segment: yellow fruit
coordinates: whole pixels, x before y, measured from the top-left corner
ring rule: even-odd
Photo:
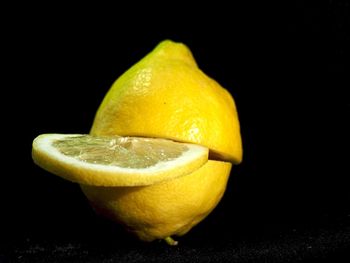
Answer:
[[[80,183],[81,189],[97,212],[123,224],[141,239],[147,241],[162,239],[172,245],[178,243],[171,238],[172,235],[183,235],[208,215],[215,207],[224,193],[232,164],[240,163],[242,159],[242,146],[238,116],[235,103],[229,92],[220,86],[217,82],[206,75],[199,69],[190,51],[185,45],[167,40],[160,43],[155,49],[116,80],[105,97],[96,114],[90,133],[93,137],[118,136],[128,136],[169,139],[178,142],[195,144],[203,146],[209,151],[209,162],[206,155],[203,163],[203,155],[195,157],[195,161],[183,161],[182,166],[175,162],[162,171],[160,176],[152,173],[134,173],[126,178],[125,171],[118,175],[107,174],[97,168],[92,172],[87,170],[84,164],[74,168],[72,164],[62,164],[60,158],[47,158],[47,155],[32,155],[39,165],[67,179]],[[56,169],[64,169],[64,173],[58,173]],[[147,151],[142,151],[142,155],[147,156]],[[134,160],[134,155],[130,155],[130,160]]]
[[[163,139],[123,137],[118,136],[102,137],[96,137],[88,135],[74,134],[44,134],[39,136],[34,140],[32,153],[35,163],[47,170],[70,181],[91,185],[100,186],[132,186],[149,185],[188,174],[202,166],[208,159],[208,149],[204,147],[192,144],[179,143]]]
[[[242,159],[242,146],[238,116],[234,101],[230,94],[215,81],[204,74],[198,67],[190,51],[185,45],[167,40],[160,43],[155,49],[116,80],[104,99],[98,110],[90,133],[99,136],[116,134],[123,135],[166,138],[181,142],[187,142],[203,145],[209,148],[211,157],[222,161],[210,161],[199,169],[191,174],[164,182],[143,187],[120,188],[101,188],[82,185],[82,189],[97,211],[125,225],[142,240],[164,239],[171,244],[175,244],[170,235],[182,235],[208,215],[220,200],[225,190],[227,179],[230,173],[231,163],[239,163]]]
[[[103,101],[97,113],[90,133],[97,136],[106,135],[113,135],[155,137],[172,139],[176,141],[187,142],[203,145],[209,148],[211,155],[217,159],[239,163],[242,159],[242,148],[239,123],[238,117],[234,101],[230,94],[215,81],[204,74],[197,66],[190,51],[185,45],[167,40],[160,43],[153,51],[118,78],[112,86]]]
[[[137,235],[141,240],[150,241],[157,239],[166,239],[172,235],[182,235],[188,232],[191,228],[202,220],[212,211],[219,201],[224,193],[231,168],[231,163],[209,160],[206,164],[191,174],[148,186],[130,187],[100,187],[85,185],[81,185],[81,188],[97,212],[125,225],[127,229]]]

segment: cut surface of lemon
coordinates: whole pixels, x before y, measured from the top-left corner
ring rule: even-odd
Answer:
[[[100,137],[83,134],[44,134],[37,137],[33,142],[33,146],[32,153],[35,163],[50,172],[64,178],[77,183],[99,186],[135,186],[148,185],[171,179],[192,173],[203,165],[208,161],[208,148],[199,145],[175,142],[167,139],[135,137],[130,137],[112,136]]]

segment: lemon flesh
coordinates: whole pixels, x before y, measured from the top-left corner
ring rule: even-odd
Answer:
[[[98,213],[122,224],[140,239],[146,241],[151,241],[157,239],[166,239],[173,235],[181,236],[185,234],[195,225],[204,219],[216,206],[224,194],[229,176],[232,164],[228,162],[214,161],[210,160],[200,168],[190,174],[170,180],[148,186],[126,187],[100,187],[85,185],[81,185],[81,189],[87,197],[94,208]]]
[[[118,136],[102,137],[98,137],[89,135],[71,134],[44,134],[37,137],[33,143],[33,158],[36,163],[43,168],[55,174],[71,181],[86,184],[100,186],[126,186],[145,185],[152,184],[180,176],[186,175],[197,169],[207,161],[208,155],[208,149],[201,146],[174,142],[169,140],[150,138],[122,137]]]
[[[167,40],[162,42],[150,53],[144,58],[133,66],[117,79],[105,97],[96,114],[90,134],[99,136],[110,135],[139,136],[164,138],[203,145],[209,148],[212,156],[216,159],[238,163],[242,161],[242,146],[238,116],[234,100],[229,92],[199,69],[189,49],[183,44]]]

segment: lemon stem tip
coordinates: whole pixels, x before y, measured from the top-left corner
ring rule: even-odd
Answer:
[[[171,246],[175,246],[178,245],[178,241],[176,241],[171,237],[169,236],[164,239],[167,244]]]

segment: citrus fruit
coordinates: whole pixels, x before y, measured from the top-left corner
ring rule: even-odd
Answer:
[[[72,134],[44,134],[39,136],[34,140],[32,153],[34,161],[43,168],[55,174],[71,181],[83,184],[102,186],[128,186],[153,184],[162,181],[167,180],[190,173],[204,164],[208,159],[208,149],[204,147],[191,144],[179,143],[164,139],[125,137],[116,136],[104,137],[95,137],[90,135]]]
[[[209,147],[212,158],[238,163],[242,160],[242,148],[239,121],[234,100],[228,91],[223,88],[215,81],[203,73],[198,67],[189,49],[183,44],[167,40],[162,42],[144,58],[133,66],[115,81],[98,110],[93,123],[91,134],[99,136],[103,135],[116,135],[154,137],[167,138],[177,141],[194,143]]]
[[[180,236],[186,233],[195,225],[205,218],[215,207],[224,193],[232,164],[228,162],[214,161],[210,160],[205,164],[191,174],[147,186],[125,187],[99,187],[87,185],[80,185],[83,191],[96,211],[101,214],[126,226],[127,229],[138,236],[141,240],[150,241],[157,239],[166,239],[168,242],[168,237],[175,235]]]
[[[141,240],[150,241],[157,239],[163,239],[171,245],[177,244],[171,236],[184,234],[206,217],[217,205],[225,191],[232,165],[242,162],[242,146],[238,116],[234,100],[228,91],[199,69],[189,49],[183,44],[165,40],[152,51],[118,78],[105,96],[95,116],[89,137],[85,134],[82,141],[81,135],[44,135],[33,142],[33,157],[36,163],[53,173],[80,184],[82,190],[96,211],[101,214],[125,225],[128,230],[138,236]],[[110,152],[111,140],[125,140],[137,140],[138,150],[128,147],[122,151],[118,149],[116,154]],[[95,140],[98,140],[99,147],[95,152]],[[90,143],[87,139],[93,139],[92,152]],[[116,157],[109,164],[111,155]],[[152,144],[150,148],[143,145]],[[137,168],[128,166],[136,164]],[[77,140],[79,147],[75,149]]]

